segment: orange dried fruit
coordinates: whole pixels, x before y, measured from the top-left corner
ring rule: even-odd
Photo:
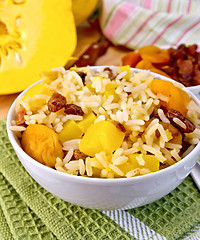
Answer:
[[[141,61],[141,57],[139,53],[137,52],[129,52],[129,53],[125,55],[122,59],[122,65],[130,65],[130,67],[135,67],[138,62]]]
[[[152,63],[153,63],[160,64],[158,63],[167,64],[169,61],[169,54],[167,50],[165,49],[160,49],[159,47],[151,45],[147,46],[145,46],[138,49],[138,51],[142,59],[150,61]]]
[[[177,87],[171,82],[158,79],[153,79],[151,83],[151,89],[153,93],[159,96],[160,95],[161,96],[162,95],[168,98],[167,101],[161,101],[161,103],[167,110],[169,109],[173,109],[178,111],[184,115],[184,117],[187,113],[187,105],[189,102],[190,101],[189,96],[186,92],[181,89]]]
[[[150,61],[146,60],[142,60],[140,61],[139,61],[135,67],[139,69],[144,69],[148,70],[154,67]]]

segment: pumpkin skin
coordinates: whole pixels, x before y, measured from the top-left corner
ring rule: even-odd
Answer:
[[[43,0],[4,0],[0,2],[0,87],[0,94],[8,94],[18,92],[23,90],[28,86],[39,79],[42,71],[50,70],[55,67],[63,66],[68,61],[76,46],[76,28],[72,11],[72,5],[71,0],[61,0],[57,1]]]

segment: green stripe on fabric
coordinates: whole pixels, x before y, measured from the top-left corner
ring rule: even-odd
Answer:
[[[6,217],[7,222],[10,228],[15,240],[19,240],[23,239],[30,240],[55,240],[57,239],[47,228],[44,224],[27,206],[21,199],[20,197],[13,188],[3,176],[4,175],[0,174],[0,204],[3,210]]]
[[[125,240],[133,240],[134,238],[112,220],[99,211],[79,207],[66,202],[52,195],[35,182],[25,170],[14,153],[14,151],[8,139],[6,132],[6,122],[1,120],[0,123],[0,170],[6,179],[12,186],[27,206],[35,213],[59,240],[85,240],[83,239],[91,240],[97,240],[101,239],[110,240],[116,239]]]
[[[5,240],[14,240],[14,239],[10,231],[10,229],[7,223],[7,221],[1,208],[0,206],[0,239]]]
[[[156,43],[157,44],[163,46],[161,45],[166,45],[166,47],[169,43],[169,38],[171,43],[176,43],[174,42],[178,39],[178,35],[179,35],[183,32],[185,28],[185,24],[188,22],[186,21],[182,19],[180,20],[171,27],[170,26],[167,30]]]
[[[164,14],[163,17],[162,17],[157,21],[156,22],[154,17],[154,19],[153,19],[152,23],[155,21],[155,23],[151,28],[152,29],[148,31],[147,30],[148,34],[144,33],[146,34],[141,37],[142,36],[137,36],[141,38],[139,39],[137,45],[136,43],[136,48],[140,48],[138,47],[149,44],[149,42],[147,43],[148,42],[144,43],[144,42],[148,40],[147,39],[155,30],[159,25],[160,24],[164,21],[162,20],[165,20],[166,16]],[[157,17],[161,16],[159,15],[159,14],[155,16]],[[155,33],[154,36],[155,38]],[[152,38],[151,39],[152,41]]]
[[[200,23],[198,24],[184,36],[181,40],[181,42],[183,42],[187,41],[188,46],[190,44],[198,43],[200,41],[196,39],[198,38],[197,37],[196,33],[200,31]],[[193,23],[197,22],[198,20],[199,19],[195,20],[194,19]],[[194,24],[189,24],[192,25]]]
[[[191,178],[192,177],[187,177],[182,184],[169,194],[161,199],[155,202],[140,208],[128,210],[130,211],[128,212],[136,217],[146,225],[155,231],[168,239],[173,240],[177,239],[190,230],[193,226],[197,225],[200,221],[200,194],[194,183]]]
[[[106,20],[105,21],[104,25],[103,26],[103,30],[106,28],[110,20],[112,15],[113,15],[113,13],[116,9],[123,1],[124,0],[119,1],[117,4],[114,5],[112,9],[109,13]]]

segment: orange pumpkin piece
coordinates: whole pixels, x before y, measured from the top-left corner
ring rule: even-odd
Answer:
[[[150,61],[151,63],[160,64],[167,64],[169,61],[169,54],[167,50],[165,49],[161,49],[158,47],[150,45],[151,46],[145,46],[138,49],[138,51],[142,59]]]
[[[130,65],[130,67],[135,67],[137,63],[141,60],[141,57],[139,53],[137,52],[129,52],[129,53],[125,55],[122,59],[122,63],[123,67],[125,65]]]
[[[151,89],[154,94],[158,95],[160,94],[168,98],[168,101],[161,101],[161,103],[167,110],[169,109],[173,109],[178,111],[184,115],[185,116],[186,116],[188,109],[187,110],[187,105],[189,102],[190,101],[189,96],[186,92],[179,88],[175,86],[174,85],[173,83],[166,81],[158,79],[153,79],[151,83]]]

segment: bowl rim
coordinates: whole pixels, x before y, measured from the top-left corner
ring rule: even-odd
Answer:
[[[192,155],[196,156],[196,152],[200,152],[200,140],[199,142],[190,153],[178,162],[168,167],[155,172],[140,176],[135,176],[131,178],[115,178],[111,179],[103,178],[97,178],[85,176],[86,177],[68,174],[61,172],[40,163],[28,155],[17,142],[16,137],[13,131],[8,128],[11,126],[12,116],[15,111],[15,107],[17,100],[21,98],[27,91],[35,85],[42,82],[43,80],[42,78],[31,85],[22,92],[19,95],[14,101],[11,106],[8,113],[7,117],[7,121],[6,125],[8,137],[13,147],[17,154],[18,154],[24,159],[37,167],[41,168],[41,169],[64,179],[69,180],[75,181],[83,183],[98,184],[123,184],[124,182],[127,184],[131,184],[138,181],[145,180],[145,181],[152,178],[167,174],[174,171],[182,166],[190,159],[191,159]],[[156,73],[151,72],[148,70],[144,70],[133,68],[130,70],[134,72],[139,72],[144,71],[148,72],[154,77],[158,78],[162,80],[169,81],[173,83],[178,83],[174,80],[166,77]],[[183,86],[182,89],[186,91],[193,100],[200,106],[200,101],[194,94],[191,90]],[[90,68],[95,70],[101,68],[113,66],[111,65],[106,66],[90,66]]]

